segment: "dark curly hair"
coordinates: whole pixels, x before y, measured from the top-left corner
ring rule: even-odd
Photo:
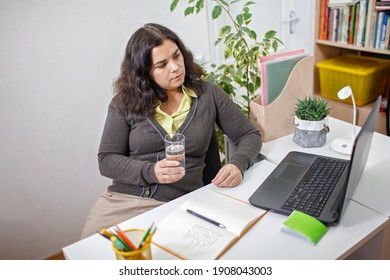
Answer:
[[[149,73],[152,66],[152,59],[151,54],[153,48],[159,46],[167,39],[172,40],[178,47],[183,55],[186,73],[185,77],[184,86],[188,87],[196,92],[198,96],[201,94],[200,87],[200,78],[203,70],[200,65],[195,63],[192,54],[185,46],[178,36],[174,32],[167,28],[158,24],[149,23],[135,32],[128,41],[124,58],[122,63],[119,77],[114,82],[114,90],[117,96],[126,108],[127,112],[133,115],[140,116],[153,116],[155,109],[157,99],[162,102],[166,101],[168,97],[165,90],[160,87],[151,77]]]

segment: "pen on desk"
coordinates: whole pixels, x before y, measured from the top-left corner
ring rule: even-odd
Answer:
[[[186,211],[191,214],[197,217],[213,224],[221,228],[227,228],[222,224],[221,224],[218,222],[204,216],[192,210],[188,209]]]

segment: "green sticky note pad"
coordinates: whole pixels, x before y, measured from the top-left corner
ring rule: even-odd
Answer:
[[[283,222],[284,226],[281,231],[294,234],[292,235],[297,235],[304,238],[309,241],[313,244],[316,245],[322,237],[327,231],[327,227],[323,223],[311,216],[301,212],[294,210],[287,219]]]

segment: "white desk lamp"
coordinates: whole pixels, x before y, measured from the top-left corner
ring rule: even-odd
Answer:
[[[356,115],[357,111],[354,96],[352,92],[351,86],[347,86],[343,88],[338,92],[338,98],[343,100],[351,96],[352,100],[353,108],[353,136],[350,138],[335,138],[331,145],[331,148],[338,152],[345,154],[349,154],[349,156],[352,152],[354,142],[356,135]]]

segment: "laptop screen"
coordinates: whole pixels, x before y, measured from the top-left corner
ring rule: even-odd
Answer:
[[[348,180],[344,200],[340,214],[340,220],[344,213],[351,198],[357,186],[366,164],[372,141],[374,131],[376,126],[380,104],[381,104],[381,95],[377,99],[375,104],[368,117],[357,136],[354,145],[352,153],[351,160],[349,168]]]

